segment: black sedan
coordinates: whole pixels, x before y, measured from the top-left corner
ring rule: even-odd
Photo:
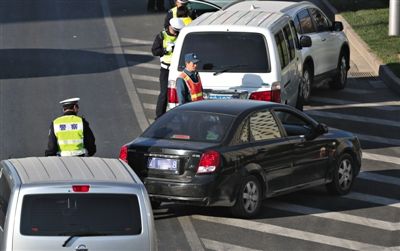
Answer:
[[[162,201],[171,201],[208,206],[224,206],[231,207],[234,216],[248,218],[253,217],[258,213],[263,199],[319,185],[325,184],[330,192],[341,195],[349,192],[360,169],[362,152],[358,138],[351,133],[332,128],[317,122],[299,110],[282,104],[247,100],[206,100],[178,106],[158,119],[139,137],[121,148],[120,158],[126,161],[142,179],[155,206]]]

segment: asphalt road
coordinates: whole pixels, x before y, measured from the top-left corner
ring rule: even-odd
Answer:
[[[154,119],[155,105],[158,89],[159,60],[151,55],[150,50],[153,39],[162,27],[164,13],[145,13],[146,1],[111,0],[58,0],[19,1],[1,0],[0,8],[0,159],[14,157],[43,156],[47,141],[47,131],[51,121],[61,113],[60,100],[77,96],[81,98],[81,112],[88,120],[95,134],[100,157],[117,157],[121,145],[135,138]],[[202,208],[164,204],[162,208],[154,212],[160,250],[348,250],[382,250],[386,248],[400,251],[400,98],[390,92],[380,80],[352,67],[348,87],[344,90],[335,92],[325,87],[313,91],[312,103],[304,108],[311,116],[329,125],[354,132],[360,137],[364,151],[362,172],[354,187],[353,192],[344,197],[329,197],[324,188],[312,189],[265,201],[261,215],[256,220],[243,220],[232,218],[225,208]]]

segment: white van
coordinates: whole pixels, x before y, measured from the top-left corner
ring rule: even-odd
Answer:
[[[0,251],[57,251],[126,250],[157,250],[152,210],[148,196],[143,184],[138,177],[127,164],[120,160],[114,159],[70,157],[32,157],[26,158],[4,160],[0,162]]]
[[[299,41],[293,22],[289,15],[256,9],[235,11],[223,10],[212,13],[205,13],[195,20],[188,26],[182,29],[176,42],[169,74],[168,107],[170,109],[176,106],[178,102],[175,88],[176,79],[184,68],[184,54],[192,52],[196,53],[200,60],[197,68],[200,74],[206,99],[227,99],[236,98],[260,100],[278,102],[291,105],[302,109],[302,99],[300,89],[302,79],[301,48],[311,46],[311,39],[307,36],[302,36]]]

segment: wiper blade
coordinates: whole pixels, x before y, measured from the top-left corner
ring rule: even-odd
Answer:
[[[249,65],[242,64],[240,65],[233,65],[227,66],[223,68],[222,69],[215,72],[212,74],[215,76],[225,72],[227,72],[231,70],[239,67],[244,67]]]
[[[110,235],[110,234],[102,232],[63,232],[65,233],[61,233],[57,235],[62,236],[70,235],[67,240],[66,240],[62,246],[62,247],[66,247],[69,241],[75,237],[79,237],[94,236],[105,236]]]

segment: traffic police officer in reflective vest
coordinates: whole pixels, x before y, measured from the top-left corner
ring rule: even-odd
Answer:
[[[155,39],[152,48],[152,54],[155,56],[160,56],[161,65],[159,78],[160,84],[160,91],[157,102],[156,109],[156,118],[160,117],[160,116],[166,112],[167,102],[168,81],[169,69],[176,40],[180,30],[184,27],[183,21],[179,18],[173,18],[169,21],[170,24],[167,29],[158,34]]]
[[[49,132],[48,147],[44,154],[47,156],[91,156],[95,154],[96,150],[95,139],[87,121],[83,118],[77,115],[79,108],[78,102],[80,98],[71,98],[60,102],[62,105],[64,114],[53,121],[50,127]]]
[[[168,11],[164,21],[164,27],[166,30],[169,24],[170,24],[169,22],[172,18],[176,18],[178,17],[177,13],[177,9],[181,6],[185,6],[186,7],[187,2],[188,4],[188,0],[176,0],[175,2],[175,6],[173,7]]]
[[[194,101],[198,101],[203,100],[203,89],[200,77],[197,71],[197,65],[199,61],[200,61],[195,53],[189,53],[184,55],[185,63],[185,68],[177,79],[176,81],[176,85],[178,100],[179,105],[186,103]]]

